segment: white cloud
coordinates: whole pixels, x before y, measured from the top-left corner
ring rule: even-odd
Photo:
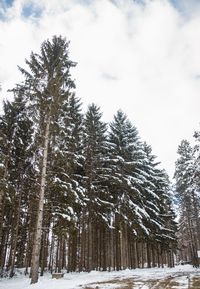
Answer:
[[[31,50],[38,51],[41,42],[55,34],[61,34],[71,40],[70,53],[72,60],[77,61],[78,65],[73,71],[77,86],[77,95],[82,98],[85,108],[90,102],[94,102],[101,106],[106,121],[110,121],[117,109],[121,108],[126,112],[133,123],[138,128],[142,138],[151,144],[155,153],[172,176],[177,147],[183,137],[191,139],[193,132],[199,125],[199,113],[197,109],[200,104],[199,92],[200,86],[200,59],[199,55],[200,47],[200,10],[198,5],[190,5],[187,18],[172,6],[169,1],[164,0],[146,1],[146,5],[139,5],[131,1],[126,1],[126,6],[122,0],[111,1],[107,0],[82,1],[74,0],[53,0],[49,1],[41,0],[39,5],[36,0],[31,1],[33,6],[40,5],[42,12],[41,17],[31,16],[27,19],[21,15],[27,0],[15,0],[14,6],[7,10],[7,21],[0,22],[0,81],[3,87],[3,95],[7,88],[11,88],[21,77],[17,69],[17,65],[24,66],[24,59],[29,57]]]

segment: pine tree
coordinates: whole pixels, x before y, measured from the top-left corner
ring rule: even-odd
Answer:
[[[180,205],[180,218],[180,229],[183,235],[187,234],[187,241],[183,241],[189,249],[189,258],[192,258],[196,263],[197,253],[197,249],[199,248],[200,228],[200,221],[198,212],[199,210],[199,202],[198,191],[195,178],[196,174],[195,164],[194,151],[190,144],[187,140],[183,140],[178,148],[179,159],[176,162],[175,176],[176,182],[176,189],[177,195]]]
[[[72,231],[74,234],[77,230],[78,222],[81,212],[81,207],[84,206],[84,189],[81,183],[83,167],[82,140],[82,115],[80,109],[80,100],[73,95],[72,94],[63,105],[62,113],[56,123],[56,130],[57,132],[52,140],[51,147],[51,153],[50,151],[52,161],[50,166],[51,174],[49,174],[49,191],[51,192],[49,198],[50,208],[53,203],[54,230],[55,234],[60,236],[64,234],[66,239],[66,227],[69,237]],[[73,256],[74,262],[76,265],[76,256]],[[69,271],[72,265],[68,264],[68,269]],[[69,248],[67,252],[71,252]],[[69,263],[72,258],[69,258]],[[75,271],[74,265],[73,266]]]
[[[5,130],[6,122],[4,116],[1,116],[0,121],[0,181],[1,179],[0,186],[0,240],[2,245],[2,239],[3,221],[4,209],[3,211],[4,205],[4,200],[6,188],[7,169],[9,156],[8,142],[7,137],[7,132],[10,130],[6,129]],[[6,105],[4,102],[4,111],[7,109]]]
[[[0,157],[1,163],[0,170],[1,174],[0,193],[0,258],[1,274],[2,276],[5,260],[5,244],[6,240],[5,236],[7,235],[4,228],[5,227],[6,211],[8,186],[8,168],[11,158],[12,137],[14,129],[13,128],[13,123],[11,120],[12,111],[11,106],[9,102],[4,102],[4,107],[3,105],[4,113],[0,119]]]
[[[10,277],[12,277],[14,273],[14,267],[16,259],[17,247],[18,243],[21,218],[23,218],[22,206],[24,197],[27,193],[26,187],[27,183],[28,171],[32,165],[31,160],[32,155],[30,150],[32,143],[32,121],[30,120],[27,107],[22,95],[16,95],[13,102],[4,102],[4,114],[1,118],[0,122],[1,130],[5,139],[1,144],[1,151],[4,156],[6,156],[6,179],[7,185],[5,188],[6,195],[4,195],[4,204],[6,207],[4,214],[5,218],[11,221],[11,230],[9,240],[11,245],[9,249],[9,257],[7,267],[10,271]],[[4,232],[5,235],[10,233],[8,232]],[[2,241],[2,247],[5,244]],[[8,211],[10,215],[6,215]],[[3,221],[2,219],[1,226]],[[3,250],[3,247],[0,249]]]
[[[162,256],[162,253],[166,254],[167,262],[169,267],[174,267],[174,259],[173,254],[175,253],[177,246],[177,238],[176,234],[177,230],[177,224],[175,220],[176,216],[173,208],[172,199],[172,191],[170,182],[168,176],[165,171],[157,168],[156,171],[156,183],[155,181],[156,187],[155,194],[159,195],[159,201],[158,205],[159,209],[159,213],[157,219],[160,226],[157,230],[155,235],[155,239],[158,243],[159,248],[161,251]]]
[[[130,122],[122,111],[118,111],[114,117],[114,121],[110,124],[110,135],[111,151],[113,159],[112,172],[112,183],[116,208],[116,212],[123,216],[124,221],[129,223],[136,235],[138,230],[142,230],[146,235],[148,233],[142,222],[142,218],[145,213],[142,207],[142,197],[141,195],[145,178],[141,172],[144,155],[137,130]]]
[[[142,166],[143,166],[144,153],[137,129],[133,126],[122,111],[118,111],[114,117],[114,121],[111,123],[110,127],[109,140],[111,144],[111,170],[110,185],[111,183],[110,191],[113,197],[114,209],[114,222],[113,224],[115,228],[114,236],[115,240],[115,248],[116,262],[115,267],[117,270],[121,269],[122,264],[122,260],[124,259],[123,255],[127,256],[126,249],[126,244],[129,240],[124,239],[123,252],[121,254],[120,241],[123,235],[128,236],[125,238],[131,238],[131,242],[134,242],[142,236],[148,236],[149,234],[148,228],[144,224],[144,219],[148,216],[144,208],[143,203],[142,196],[146,179]],[[136,258],[133,260],[134,267],[138,266]],[[126,256],[124,265],[125,264],[129,263]],[[136,250],[135,247],[129,250]]]
[[[173,250],[176,246],[176,242],[175,231],[176,231],[175,214],[172,207],[170,191],[170,184],[169,179],[165,171],[157,167],[161,163],[155,162],[156,158],[152,153],[151,147],[144,142],[144,151],[146,155],[144,166],[147,178],[145,189],[144,199],[145,209],[149,215],[151,217],[145,221],[147,222],[146,226],[150,228],[150,232],[149,241],[155,243],[156,240],[161,246],[168,248],[173,244]]]
[[[158,163],[155,162],[155,158],[151,152],[151,148],[146,144],[141,143],[137,130],[132,125],[122,111],[118,111],[111,126],[110,137],[110,141],[112,145],[112,163],[111,188],[115,201],[115,224],[116,230],[115,234],[116,242],[116,254],[120,255],[120,248],[119,244],[122,237],[130,232],[137,248],[136,253],[142,261],[134,260],[136,267],[141,263],[142,268],[146,260],[150,268],[152,259],[154,258],[153,262],[155,265],[155,252],[156,244],[165,242],[167,251],[171,245],[176,243],[176,239],[174,233],[175,230],[174,215],[172,217],[172,211],[169,215],[169,210],[171,210],[170,197],[168,194],[168,187],[165,174],[157,168]],[[121,249],[125,252],[117,262],[117,270],[120,266],[118,266],[127,254],[125,249]],[[123,238],[126,245],[128,241]],[[160,252],[157,252],[158,260]],[[122,232],[120,236],[117,232]],[[162,235],[162,242],[160,238]]]
[[[22,68],[19,69],[25,77],[25,85],[24,90],[28,99],[28,96],[35,112],[35,119],[38,130],[38,143],[41,148],[40,167],[39,166],[40,176],[40,188],[38,196],[39,200],[36,227],[35,231],[34,244],[32,256],[32,270],[31,272],[32,276],[31,283],[36,283],[38,280],[38,274],[40,254],[42,231],[42,227],[44,204],[45,190],[47,177],[48,159],[48,153],[50,140],[53,136],[54,128],[53,124],[58,118],[62,110],[62,103],[69,97],[71,88],[74,88],[74,83],[71,79],[70,74],[70,68],[75,66],[75,63],[69,60],[69,54],[68,49],[69,43],[61,37],[54,36],[51,42],[48,40],[42,43],[40,55],[32,52],[29,62],[27,59],[26,64],[28,65],[29,71]]]
[[[88,108],[85,116],[84,123],[83,150],[83,154],[85,159],[84,164],[84,185],[86,193],[86,202],[87,208],[83,212],[84,225],[87,229],[88,238],[87,247],[87,270],[89,271],[101,265],[97,264],[98,255],[95,259],[95,252],[98,251],[99,241],[97,238],[98,231],[103,232],[105,227],[107,227],[109,223],[109,212],[110,206],[108,194],[108,179],[109,175],[108,160],[108,144],[106,134],[107,127],[105,123],[101,121],[102,114],[99,107],[92,103]],[[103,261],[104,265],[102,265],[105,269],[105,262]]]
[[[94,217],[93,213],[95,212],[100,214],[99,216],[103,221],[106,216],[101,215],[101,206],[102,208],[101,198],[105,199],[104,193],[106,193],[107,189],[106,182],[108,178],[108,169],[105,164],[109,161],[106,153],[108,152],[108,144],[106,134],[106,124],[101,121],[102,114],[100,112],[100,108],[93,104],[88,107],[84,122],[84,127],[83,148],[85,160],[84,170],[85,172],[85,187],[87,191],[88,200],[89,200],[88,206],[91,216],[88,218],[92,218]],[[99,194],[101,191],[101,195]]]

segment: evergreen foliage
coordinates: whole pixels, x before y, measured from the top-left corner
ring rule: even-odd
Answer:
[[[102,114],[99,107],[94,104],[89,105],[87,112],[83,115],[80,101],[73,92],[75,86],[69,71],[76,64],[69,59],[68,42],[61,37],[54,36],[52,41],[48,40],[42,44],[40,54],[31,53],[30,60],[26,60],[27,70],[20,68],[25,80],[13,89],[15,97],[13,102],[5,102],[4,111],[0,119],[0,171],[1,175],[0,196],[0,263],[2,276],[6,271],[13,277],[15,267],[26,267],[25,272],[31,274],[33,283],[37,282],[39,266],[41,276],[45,270],[60,272],[64,269],[75,271],[106,270],[152,266],[173,265],[173,255],[176,245],[174,214],[171,202],[169,181],[165,172],[159,168],[150,146],[142,142],[136,127],[132,125],[125,114],[119,110],[109,126],[102,121]]]
[[[4,183],[1,188],[3,195],[2,206],[1,208],[4,212],[4,217],[1,223],[1,228],[3,234],[2,238],[7,237],[11,245],[9,253],[8,263],[11,270],[10,275],[12,278],[15,262],[15,258],[19,259],[20,255],[17,249],[23,247],[24,240],[17,240],[18,233],[24,229],[24,221],[26,217],[27,203],[29,196],[29,192],[28,187],[31,182],[32,162],[33,155],[32,148],[32,144],[33,124],[29,117],[29,116],[25,101],[22,95],[16,95],[13,102],[4,102],[4,114],[0,119],[0,125],[2,134],[2,138],[0,143],[1,151],[1,157],[4,159],[3,178]],[[2,246],[1,249],[1,260],[5,259],[5,253]]]
[[[180,259],[184,260],[185,259],[192,261],[195,266],[197,265],[197,252],[200,248],[200,220],[199,211],[200,207],[199,190],[199,185],[198,164],[198,153],[196,156],[196,148],[193,148],[187,140],[183,140],[179,146],[178,151],[179,157],[176,162],[176,168],[175,172],[176,186],[175,191],[179,204],[180,215],[179,226],[179,230],[178,235],[179,239]]]

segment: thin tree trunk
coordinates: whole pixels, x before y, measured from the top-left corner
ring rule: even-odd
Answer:
[[[86,248],[85,250],[86,246],[86,228],[85,217],[84,219],[85,215],[86,214],[83,214],[82,223],[82,227],[80,229],[81,233],[80,231],[81,236],[80,239],[81,237],[80,245],[81,249],[80,247],[81,253],[79,267],[79,272],[83,271],[84,269],[85,271],[85,264]]]
[[[53,270],[53,265],[54,249],[54,235],[52,230],[51,235],[52,233],[51,238],[49,253],[49,258],[48,269],[52,274]]]
[[[41,243],[42,229],[43,214],[44,204],[44,197],[46,181],[47,162],[48,150],[49,139],[50,129],[50,115],[47,120],[47,122],[45,132],[44,145],[44,149],[42,163],[42,169],[41,180],[39,197],[38,214],[37,218],[35,235],[34,240],[34,245],[32,254],[31,279],[31,284],[37,283],[38,279],[39,262],[40,254]]]
[[[62,267],[62,262],[63,248],[63,237],[62,233],[59,237],[59,241],[58,252],[58,273],[61,273]]]
[[[147,263],[147,267],[150,268],[151,268],[151,258],[150,249],[150,245],[148,241],[146,243],[146,249]]]
[[[31,216],[29,215],[30,213],[28,213],[27,216],[27,218],[26,222],[28,226],[27,228],[28,234],[27,238],[27,242],[25,254],[25,275],[28,274],[28,268],[30,267],[31,261],[31,254],[33,246],[33,240],[34,234],[32,230],[32,226],[33,222],[31,220]],[[30,209],[29,207],[29,212],[31,212],[31,208],[32,210],[33,208],[32,206]]]
[[[45,264],[45,258],[46,242],[46,234],[47,233],[43,232],[41,242],[42,246],[41,251],[41,263],[40,261],[41,265],[41,269],[40,276],[43,276],[44,272]]]
[[[14,240],[13,249],[11,251],[12,256],[11,257],[11,266],[10,273],[9,275],[11,279],[14,275],[14,269],[16,253],[17,245],[18,234],[19,228],[20,214],[20,210],[22,194],[21,188],[19,188],[19,196],[17,212],[16,220],[16,224],[14,236]]]
[[[4,215],[3,217],[4,211],[4,195],[5,193],[4,188],[1,188],[0,191],[0,241],[1,241],[3,234],[3,219]],[[2,177],[2,181],[3,180],[5,181],[7,177],[8,173],[8,164],[10,157],[11,156],[7,156],[5,163],[5,167],[4,172]],[[9,150],[10,152],[10,147]],[[2,265],[1,263],[0,265]]]
[[[195,196],[194,191],[192,191],[192,196],[194,211],[194,213],[196,225],[197,241],[196,239],[197,244],[197,248],[199,251],[200,247],[200,227],[199,212],[199,208],[197,198]]]
[[[6,228],[4,232],[3,230],[4,235],[3,233],[2,243],[2,247],[0,259],[0,277],[3,277],[4,268],[6,260],[6,255],[8,246],[9,234],[9,230],[10,232],[9,227],[7,230]]]

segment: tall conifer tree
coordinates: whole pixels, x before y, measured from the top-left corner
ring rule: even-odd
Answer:
[[[182,231],[182,235],[185,236],[187,235],[187,240],[183,241],[189,249],[189,253],[190,257],[196,262],[197,254],[197,250],[200,245],[199,241],[200,235],[200,221],[199,210],[200,206],[198,188],[196,181],[196,170],[195,161],[194,150],[190,144],[187,140],[183,140],[178,148],[179,159],[176,162],[175,174],[176,186],[176,193],[179,201],[180,207],[181,222],[180,223],[180,231]]]
[[[110,206],[108,194],[108,179],[109,175],[108,168],[108,146],[106,133],[107,127],[105,123],[101,120],[102,114],[99,107],[92,103],[88,108],[84,120],[83,150],[85,160],[84,163],[84,173],[83,182],[85,187],[87,208],[83,210],[83,215],[84,225],[87,229],[88,237],[88,242],[87,271],[91,270],[100,266],[97,262],[98,257],[95,254],[98,250],[100,240],[97,239],[97,235],[101,233],[103,237],[105,228],[108,227],[109,221],[109,214]],[[105,264],[101,266],[105,269]],[[105,252],[105,248],[101,251]]]
[[[114,117],[114,121],[110,124],[110,134],[109,139],[111,144],[112,164],[113,162],[111,179],[115,201],[116,211],[121,215],[122,219],[132,227],[132,228],[136,235],[141,229],[146,234],[148,234],[148,230],[143,224],[142,220],[146,213],[143,208],[142,199],[142,191],[144,187],[146,179],[142,172],[142,165],[144,154],[141,141],[140,141],[137,129],[131,124],[127,117],[122,111],[118,111]]]
[[[22,204],[25,204],[27,192],[26,188],[29,176],[28,172],[32,166],[32,151],[31,153],[32,143],[33,123],[30,117],[23,95],[20,94],[15,97],[13,102],[6,102],[4,105],[4,114],[0,120],[0,124],[4,139],[0,146],[1,148],[1,152],[6,156],[6,176],[7,184],[6,188],[7,201],[5,198],[5,205],[7,206],[5,212],[9,210],[9,216],[12,218],[11,227],[9,257],[7,268],[10,269],[10,277],[12,277],[14,273],[14,268],[17,250],[18,240],[19,238],[18,233],[20,228],[21,218],[23,218],[22,208]],[[8,233],[4,232],[5,236]]]
[[[54,36],[52,41],[48,40],[42,43],[40,54],[32,53],[29,60],[26,60],[29,70],[19,68],[25,77],[25,92],[27,97],[29,97],[34,109],[36,122],[38,130],[39,145],[41,148],[41,154],[39,170],[40,170],[40,186],[38,196],[39,199],[37,219],[35,233],[34,244],[32,256],[32,269],[31,274],[32,276],[31,283],[36,283],[38,280],[38,274],[41,244],[42,228],[44,201],[44,197],[46,184],[48,164],[48,156],[49,144],[54,132],[54,123],[59,117],[62,111],[63,102],[69,97],[71,89],[75,86],[70,75],[70,69],[75,66],[75,63],[69,60],[69,54],[68,49],[69,43],[61,37]]]

